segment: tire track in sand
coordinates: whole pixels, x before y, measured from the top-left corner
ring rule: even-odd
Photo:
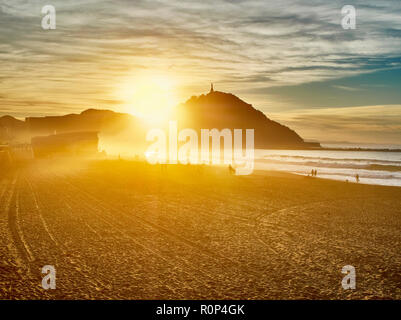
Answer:
[[[177,235],[163,227],[156,224],[132,212],[134,216],[137,220],[133,220],[131,215],[121,209],[117,207],[111,207],[98,198],[92,194],[75,185],[70,182],[67,182],[64,176],[63,182],[69,185],[78,190],[77,194],[83,195],[86,199],[86,201],[90,200],[91,201],[97,203],[98,206],[102,208],[107,212],[114,212],[124,217],[133,223],[137,223],[139,222],[148,228],[152,228],[171,238],[177,242],[184,244],[189,247],[193,249],[197,249],[200,253],[205,255],[217,261],[225,260],[233,265],[240,267],[242,269],[244,269],[241,264],[234,260],[222,254],[214,252],[196,243],[181,236]],[[249,274],[253,274],[255,276],[259,276],[259,274],[247,268],[246,270],[242,270]]]
[[[28,268],[29,272],[31,272],[32,263],[36,260],[25,238],[21,228],[20,215],[20,206],[19,183],[20,185],[19,177],[16,177],[13,182],[10,202],[8,206],[8,225],[12,240],[17,250],[19,255],[24,262]]]
[[[85,208],[85,207],[101,221],[107,225],[108,229],[113,231],[114,234],[119,234],[125,238],[132,242],[139,247],[149,252],[166,263],[172,267],[176,267],[177,265],[171,262],[170,258],[159,252],[155,249],[139,241],[133,237],[124,230],[124,226],[117,220],[111,217],[107,220],[104,216],[105,210],[106,209],[97,207],[92,203],[88,204],[86,198],[81,198],[81,201],[77,196],[83,191],[79,189],[79,192],[74,192],[74,197],[70,196],[68,192],[63,192],[62,197],[58,196],[58,201],[64,202],[65,206],[71,209],[71,205],[75,205],[81,208]],[[207,277],[212,281],[212,276],[193,266],[192,267],[193,269]],[[45,179],[44,183],[47,185],[52,185],[56,188],[56,184],[51,182],[49,178]],[[194,280],[203,286],[205,284],[203,282],[195,278]],[[64,184],[69,185],[68,182],[63,181]],[[59,178],[56,182],[60,182]],[[99,210],[99,213],[95,212]],[[75,189],[78,188],[74,186]]]
[[[47,236],[53,244],[51,247],[58,253],[60,258],[66,262],[74,271],[81,276],[80,279],[85,279],[88,283],[92,285],[94,290],[99,291],[97,288],[101,287],[105,288],[109,287],[105,283],[98,279],[91,279],[88,275],[94,274],[93,270],[94,269],[90,267],[81,259],[78,261],[70,255],[67,247],[61,242],[57,238],[53,231],[51,231],[49,225],[44,217],[42,208],[47,208],[40,199],[37,194],[37,192],[33,186],[29,178],[25,176],[24,178],[27,184],[34,203],[35,211],[36,211]],[[109,296],[103,294],[103,297],[112,298]]]
[[[147,243],[139,242],[137,238],[132,236],[127,228],[127,224],[124,224],[119,216],[130,221],[135,225],[141,224],[146,229],[158,232],[182,246],[190,248],[191,252],[199,256],[205,256],[212,259],[210,261],[212,269],[219,268],[219,266],[229,267],[233,275],[221,281],[229,281],[234,275],[243,274],[252,275],[256,279],[260,277],[260,273],[256,272],[236,261],[220,254],[207,249],[179,236],[176,236],[169,231],[166,232],[165,228],[156,226],[153,222],[148,221],[139,216],[134,212],[129,213],[117,208],[111,207],[82,188],[68,181],[68,176],[52,172],[53,176],[47,180],[55,180],[59,183],[65,184],[71,191],[67,192],[68,188],[64,188],[63,196],[69,197],[68,203],[78,202],[79,207],[86,207],[98,217],[98,219],[109,225],[112,230],[114,230],[145,250],[158,257],[174,269],[179,265],[182,269],[184,263],[186,266],[184,270],[194,270],[190,273],[186,272],[191,277],[191,281],[199,282],[203,286],[208,285],[198,277],[193,277],[193,271],[196,274],[202,274],[205,280],[209,279],[208,283],[215,283],[216,277],[220,272],[216,269],[211,271],[210,267],[202,266],[193,261],[185,258],[180,255],[168,254],[169,250],[160,251],[155,247],[149,246]],[[211,292],[214,289],[210,288]]]

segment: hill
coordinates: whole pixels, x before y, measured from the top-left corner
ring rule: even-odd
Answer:
[[[315,145],[306,142],[294,131],[287,127],[266,117],[264,113],[256,109],[233,94],[216,91],[211,90],[207,95],[195,96],[179,106],[176,115],[181,126],[197,129],[204,128],[214,128],[221,129],[226,128],[233,129],[237,128],[244,129],[255,129],[255,148],[263,149],[272,148],[307,148]]]
[[[105,132],[109,133],[114,132],[118,132],[121,128],[135,125],[135,118],[127,114],[114,112],[109,110],[103,110],[89,109],[77,114],[71,114],[60,116],[32,117],[26,118],[26,122],[32,135],[48,135],[56,133],[67,133],[81,131],[90,131]]]
[[[17,119],[11,116],[8,115],[0,117],[0,143],[4,142],[13,141],[23,142],[26,141],[29,135],[29,131],[27,126],[25,122]]]
[[[194,96],[176,108],[175,113],[172,119],[176,119],[180,128],[192,128],[196,130],[217,128],[221,130],[225,128],[234,129],[255,129],[255,148],[303,148],[320,147],[318,143],[313,144],[305,142],[296,132],[285,126],[270,119],[263,113],[233,94],[211,90],[207,95]],[[140,119],[128,114],[105,110],[88,109],[78,114],[70,114],[61,116],[29,117],[22,121],[6,116],[0,118],[0,132],[3,136],[3,140],[19,136],[27,136],[31,137],[85,131],[99,132],[102,142],[109,146],[124,144],[127,148],[146,146],[146,133],[149,127]]]

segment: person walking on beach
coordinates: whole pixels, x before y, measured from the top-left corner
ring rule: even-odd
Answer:
[[[231,166],[231,163],[228,167],[229,172],[231,175],[235,173],[235,169]]]
[[[356,174],[355,178],[357,183],[359,183],[360,178],[359,180],[359,174]]]

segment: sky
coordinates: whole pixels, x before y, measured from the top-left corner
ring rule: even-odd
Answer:
[[[115,0],[111,1],[95,0],[0,0],[0,116],[7,114],[19,117],[78,113],[88,108],[99,108],[139,114],[150,107],[139,100],[148,98],[153,103],[164,101],[169,104],[183,102],[192,96],[208,92],[212,81],[216,90],[233,93],[263,112],[270,118],[291,127],[307,140],[344,141],[360,143],[401,144],[401,0],[362,1],[290,0],[273,1],[269,0],[204,0],[200,1],[172,0]],[[49,3],[56,8],[56,30],[43,30],[41,8]],[[356,9],[356,30],[344,30],[341,25],[343,5],[353,5]]]

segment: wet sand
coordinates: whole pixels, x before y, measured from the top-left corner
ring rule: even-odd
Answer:
[[[76,165],[41,162],[28,165],[18,170],[0,173],[0,299],[401,299],[401,188],[339,182],[274,172],[257,172],[250,176],[231,176],[226,168],[212,168],[193,166],[171,166],[163,167],[126,161],[98,161]],[[57,273],[56,290],[46,290],[41,287],[41,267],[54,264]],[[343,290],[341,268],[349,264],[356,268],[356,290]]]

